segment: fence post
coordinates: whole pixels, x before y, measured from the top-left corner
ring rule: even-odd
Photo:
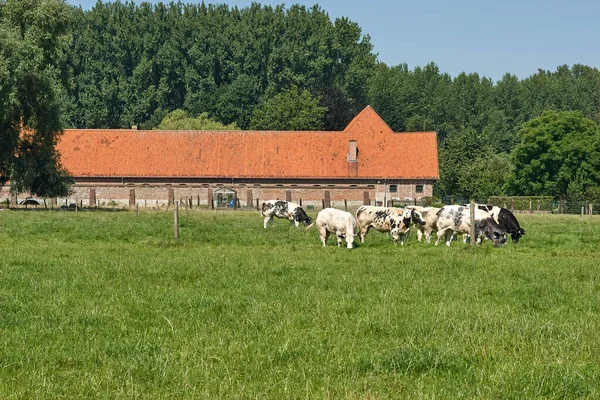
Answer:
[[[581,218],[583,218],[584,214],[584,208],[586,207],[582,206],[581,209]]]
[[[347,199],[344,199],[344,203],[345,211],[348,211]]]
[[[178,208],[179,202],[175,201],[174,208],[174,239],[177,240],[178,240],[179,235],[178,218]]]
[[[589,214],[589,201],[586,200],[585,203],[585,208],[586,214]]]
[[[471,199],[470,202],[470,233],[471,237],[470,241],[472,246],[476,244],[475,231],[475,203],[473,199]]]

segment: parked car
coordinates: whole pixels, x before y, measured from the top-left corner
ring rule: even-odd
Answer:
[[[25,205],[40,205],[40,204],[37,200],[32,197],[27,197],[23,200],[19,202],[21,203],[18,204]]]

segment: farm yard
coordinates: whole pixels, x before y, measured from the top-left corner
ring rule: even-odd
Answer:
[[[316,230],[297,229],[282,219],[266,230],[259,212],[180,210],[179,240],[173,240],[173,212],[0,210],[0,333],[0,398],[141,398],[253,398],[262,399],[307,398],[331,399],[428,398],[508,399],[535,398],[600,398],[600,216],[517,214],[527,233],[516,246],[511,241],[497,249],[488,240],[476,248],[456,241],[449,248],[416,241],[414,230],[404,246],[393,246],[388,235],[372,231],[361,246],[352,250],[336,247],[333,237],[323,249]]]

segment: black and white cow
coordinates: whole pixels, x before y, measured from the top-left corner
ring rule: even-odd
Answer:
[[[511,235],[512,241],[516,244],[525,233],[524,229],[520,227],[519,223],[513,213],[509,210],[505,208],[490,205],[476,204],[476,206],[478,209],[486,211],[492,215],[495,220],[503,230],[507,233]]]
[[[274,222],[273,217],[275,217],[287,219],[298,227],[300,223],[307,225],[311,224],[312,220],[305,212],[300,205],[291,202],[278,200],[269,200],[262,204],[261,214],[264,218],[264,228],[267,228],[267,223],[273,224]]]
[[[354,241],[357,222],[354,216],[348,212],[332,208],[325,208],[318,213],[315,222],[319,230],[321,242],[326,247],[326,242],[331,233],[336,234],[338,247],[341,246],[342,241],[345,240],[347,248],[351,249],[355,247]],[[314,223],[309,225],[306,229],[309,229]]]
[[[417,228],[417,240],[421,241],[424,235],[427,243],[430,243],[431,237],[433,232],[437,230],[436,222],[438,217],[437,213],[440,211],[440,208],[435,207],[413,206],[406,206],[406,209],[413,209],[421,213],[421,215],[425,223],[423,224],[414,224]]]
[[[441,208],[437,215],[438,217],[436,222],[437,232],[437,239],[435,245],[437,246],[442,236],[445,236],[446,244],[448,247],[455,233],[467,235],[470,233],[471,225],[470,221],[471,217],[469,207],[454,205],[448,205]],[[476,208],[475,211],[475,235],[478,244],[482,237],[490,239],[496,248],[506,242],[506,233],[495,220],[492,215],[486,211]]]
[[[366,206],[361,206],[356,212],[356,218],[358,223],[361,243],[364,243],[364,239],[369,230],[373,228],[381,232],[390,232],[394,244],[397,245],[399,240],[403,246],[406,234],[409,230],[411,222],[417,224],[421,225],[425,223],[419,211],[408,209],[404,209],[392,207]]]

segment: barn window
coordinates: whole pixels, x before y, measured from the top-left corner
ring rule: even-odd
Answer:
[[[424,187],[423,185],[416,185],[415,189],[416,193],[423,193]]]
[[[392,193],[396,193],[397,191],[397,185],[389,185],[389,192]]]

